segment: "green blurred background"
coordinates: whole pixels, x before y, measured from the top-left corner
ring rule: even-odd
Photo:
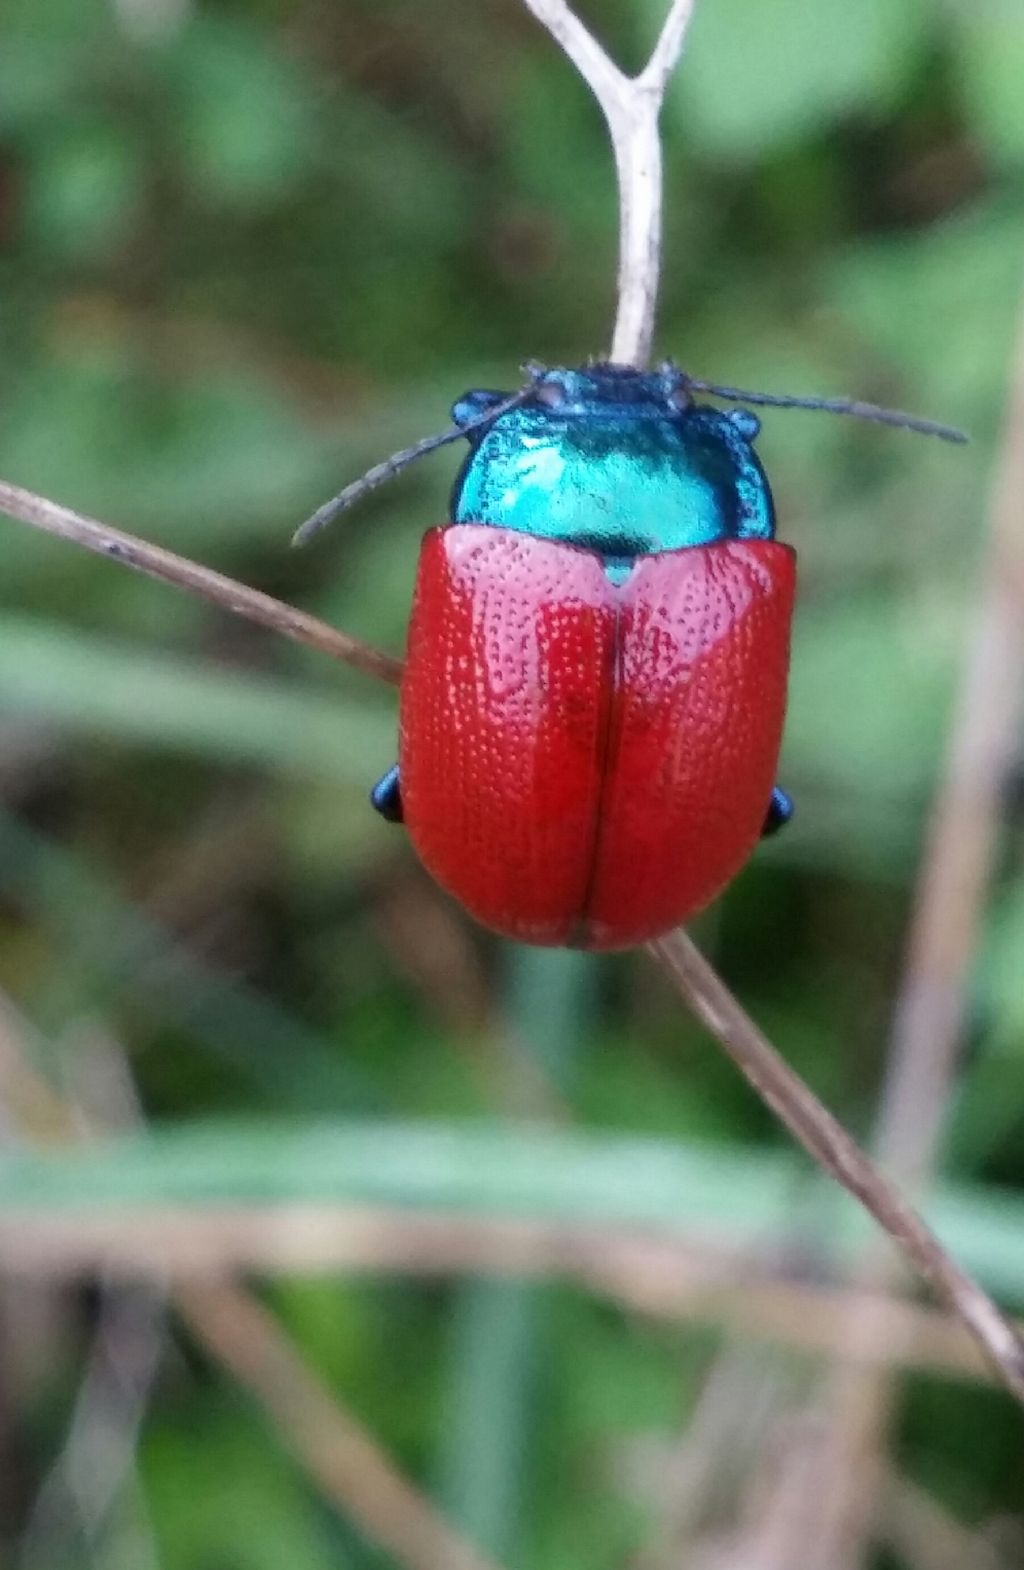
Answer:
[[[854,1210],[816,1178],[641,955],[592,960],[515,952],[471,927],[416,866],[402,834],[377,822],[364,795],[394,755],[394,695],[305,651],[3,519],[0,662],[0,957],[5,1214],[322,1201],[627,1227],[709,1249],[744,1245],[797,1276],[826,1281]],[[581,84],[518,0],[4,0],[0,20],[0,475],[227,571],[399,652],[420,532],[443,517],[455,458],[442,454],[375,495],[305,554],[288,551],[289,533],[314,505],[383,454],[445,425],[450,400],[469,385],[515,387],[524,357],[572,364],[608,346],[615,262],[615,196],[602,123]],[[659,349],[701,377],[778,391],[857,394],[969,428],[966,450],[812,413],[770,414],[759,446],[803,574],[782,780],[800,810],[694,930],[742,1000],[851,1129],[869,1138],[925,826],[976,598],[1024,256],[1024,9],[1019,0],[700,0],[687,57],[665,107],[666,243]],[[305,1356],[402,1466],[511,1568],[614,1570],[658,1534],[680,1438],[735,1336],[714,1320],[647,1316],[579,1283],[474,1285],[450,1276],[282,1269],[256,1285]],[[325,1503],[264,1415],[170,1315],[142,1314],[150,1359],[126,1412],[82,1382],[126,1295],[91,1278],[33,1272],[13,1247],[1,1285],[0,1500],[3,1562],[24,1570],[360,1570],[392,1563]],[[1024,893],[1020,779],[1009,782],[998,869],[974,975],[934,1214],[949,1242],[1009,1308],[1024,1308]],[[936,1368],[897,1380],[888,1461],[944,1512],[1024,1564],[1020,1430],[1007,1398]],[[822,1370],[794,1324],[786,1348],[757,1352],[741,1413],[792,1411]],[[89,1403],[124,1442],[112,1485],[68,1482],[74,1413]],[[663,12],[656,0],[584,7],[625,64],[639,66]],[[700,1498],[699,1540],[739,1519],[758,1454]],[[60,1117],[24,1106],[26,1083],[78,1105],[92,1153],[46,1154]],[[881,1526],[862,1562],[878,1570],[935,1566]]]

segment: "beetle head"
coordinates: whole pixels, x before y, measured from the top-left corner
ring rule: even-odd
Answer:
[[[533,382],[533,396],[528,403],[550,409],[565,417],[599,418],[604,415],[662,418],[667,414],[688,406],[690,400],[685,391],[685,377],[673,366],[665,365],[652,372],[609,362],[596,361],[578,368],[548,368],[531,363],[524,368]]]

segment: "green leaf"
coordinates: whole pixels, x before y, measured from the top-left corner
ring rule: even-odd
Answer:
[[[999,1024],[1000,1035],[1005,1038],[1007,1045],[1015,1046],[1018,1059],[1024,1052],[1024,987],[1022,983],[1022,957],[1024,953],[1024,887],[1017,885],[996,905],[989,919],[981,963],[979,980],[988,1009]]]
[[[807,1161],[787,1152],[751,1152],[717,1144],[698,1145],[553,1130],[514,1129],[486,1123],[403,1122],[399,1120],[295,1123],[191,1122],[45,1154],[10,1154],[0,1165],[0,1219],[31,1228],[34,1218],[64,1211],[83,1215],[115,1208],[119,1214],[162,1205],[197,1207],[334,1202],[446,1212],[479,1219],[514,1217],[652,1228],[674,1235],[702,1236],[722,1247],[755,1242],[761,1249],[770,1233],[792,1237],[794,1183]],[[1024,1198],[993,1189],[941,1186],[925,1207],[933,1225],[961,1262],[997,1293],[1024,1299]],[[842,1250],[863,1244],[864,1217],[851,1200],[834,1240]]]
[[[1024,11],[1019,0],[987,0],[983,3],[953,9],[951,16],[957,37],[952,56],[972,129],[996,164],[1018,165],[1024,161]]]
[[[59,960],[28,1007],[44,1036],[58,1037],[68,1022],[127,1002],[140,1008],[144,1017],[163,1026],[170,1024],[274,1098],[274,1105],[319,1106],[341,1094],[360,1108],[377,1102],[365,1078],[318,1031],[237,976],[229,976],[192,951],[151,914],[129,899],[86,858],[38,833],[8,813],[0,812],[0,888],[52,943]],[[32,978],[25,976],[22,986],[32,988]]]
[[[675,113],[681,114],[697,148],[714,156],[743,161],[759,159],[852,114],[875,116],[889,108],[898,89],[917,63],[925,33],[925,11],[916,0],[758,0],[717,0],[697,8],[683,69],[668,99]]]
[[[0,636],[0,710],[53,723],[75,732],[101,735],[132,743],[192,752],[224,762],[244,762],[294,773],[311,773],[364,786],[394,747],[394,721],[382,704],[378,709],[329,693],[308,691],[292,683],[142,650],[39,620],[5,615]]]
[[[313,87],[298,64],[255,26],[239,18],[205,12],[194,14],[168,56],[173,124],[183,171],[208,199],[243,209],[260,209],[280,199],[308,165],[316,145]]]
[[[911,375],[927,411],[954,423],[973,426],[980,417],[991,416],[1001,399],[1012,335],[1009,330],[1020,294],[1020,218],[1018,213],[992,201],[933,227],[894,238],[864,240],[840,252],[824,281],[829,305],[846,326],[902,373]],[[937,350],[937,324],[941,324],[941,350]]]
[[[309,501],[332,488],[347,466],[344,434],[314,428],[285,387],[249,368],[212,368],[171,380],[154,375],[128,337],[116,333],[97,341],[61,343],[23,378],[18,399],[0,413],[0,465],[27,486],[68,499],[104,518],[124,520],[135,532],[155,532],[173,524],[173,547],[206,555],[227,540],[274,530],[285,552],[289,531]]]
[[[145,167],[141,147],[114,121],[97,117],[81,119],[63,117],[50,126],[47,135],[33,143],[29,159],[23,223],[30,244],[58,258],[95,260],[107,255],[126,240],[141,211],[145,184]]]
[[[112,61],[117,59],[118,41],[113,8],[104,0],[29,0],[5,0],[0,15],[0,129],[34,133],[38,129],[53,128],[97,80],[109,77]]]
[[[955,619],[935,604],[925,616],[909,597],[860,594],[840,601],[807,605],[798,612],[785,755],[811,776],[826,776],[847,791],[894,801],[923,794],[934,774],[948,702],[958,627]]]
[[[307,1488],[299,1472],[283,1459],[279,1445],[265,1443],[266,1422],[240,1398],[219,1401],[210,1391],[188,1422],[148,1424],[140,1458],[162,1564],[166,1570],[208,1570],[212,1565],[257,1570],[339,1570],[340,1564],[326,1521],[310,1505]]]
[[[1005,1144],[1017,1143],[1024,1110],[1024,988],[1021,984],[1022,956],[1024,952],[1024,887],[1015,886],[998,901],[988,919],[976,977],[979,1000],[980,1039],[967,1064],[954,1102],[946,1144],[947,1159],[957,1168],[975,1169]]]

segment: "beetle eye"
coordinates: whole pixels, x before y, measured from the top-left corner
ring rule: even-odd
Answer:
[[[679,383],[667,394],[667,402],[672,408],[682,411],[687,409],[691,406],[692,400],[688,389],[684,383]]]
[[[567,396],[564,388],[558,382],[545,382],[538,387],[535,395],[538,402],[553,408],[561,407],[566,401]]]

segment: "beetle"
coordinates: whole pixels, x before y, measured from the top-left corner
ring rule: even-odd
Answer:
[[[464,436],[470,447],[453,486],[449,521],[424,535],[412,605],[400,705],[399,761],[372,790],[371,801],[385,819],[404,823],[424,865],[482,924],[523,943],[602,950],[628,948],[662,934],[704,908],[739,871],[761,838],[789,821],[794,803],[774,781],[784,723],[796,553],[776,540],[772,489],[753,447],[761,423],[748,407],[719,411],[693,395],[854,413],[961,441],[961,433],[869,404],[757,394],[696,381],[668,361],[653,372],[599,361],[572,370],[528,365],[529,383],[516,394],[471,390],[452,407],[453,427],[378,466],[319,510],[296,537],[303,540],[363,492],[435,446]]]

